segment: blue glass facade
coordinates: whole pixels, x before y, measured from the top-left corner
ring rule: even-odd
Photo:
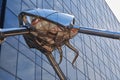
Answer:
[[[120,41],[101,37],[87,35],[85,34],[78,34],[77,36],[70,40],[71,44],[79,50],[79,54],[80,54],[75,64],[76,68],[73,68],[71,63],[74,57],[74,52],[65,46],[62,47],[64,55],[62,63],[60,65],[61,68],[68,80],[120,80],[120,53],[119,55],[120,47]],[[6,7],[5,19],[4,24],[4,28],[8,28],[19,27],[18,18],[17,14],[18,15],[21,11],[29,9],[40,8],[56,10],[62,12],[75,15],[76,20],[76,25],[78,25],[84,27],[89,27],[94,28],[105,29],[115,31],[120,31],[120,27],[119,29],[120,24],[117,20],[113,13],[108,6],[104,0],[7,0]],[[35,49],[30,49],[26,44],[23,37],[21,36],[12,36],[14,37],[10,37],[6,38],[5,42],[1,44],[0,63],[0,80],[59,80],[53,69],[46,58],[42,53]],[[57,50],[53,52],[53,54],[57,61],[59,61],[59,55]]]

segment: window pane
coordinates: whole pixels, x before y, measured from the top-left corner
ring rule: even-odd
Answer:
[[[4,71],[5,70],[0,69],[0,80],[15,80],[15,77],[10,74],[9,73]]]
[[[36,72],[35,70],[36,74],[35,78],[36,76],[36,80],[41,80],[42,78],[42,68],[38,66],[36,66]]]
[[[47,72],[48,71],[43,70],[43,75],[42,80],[55,80],[55,77],[54,77]]]
[[[16,66],[17,54],[17,50],[12,47],[6,43],[3,43],[2,45],[1,52],[0,65],[2,67],[12,73],[15,74],[16,70]]]
[[[23,80],[34,80],[34,74],[35,70],[34,66],[35,66],[33,62],[32,62],[23,55],[19,53],[18,62],[18,71],[17,72],[19,73],[17,73],[19,77]]]

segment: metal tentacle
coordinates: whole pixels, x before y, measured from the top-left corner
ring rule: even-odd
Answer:
[[[76,53],[75,57],[72,62],[72,66],[73,65],[77,58],[79,54],[78,50],[72,46],[69,42],[68,40],[65,44],[65,45],[71,49]]]
[[[60,79],[61,80],[67,80],[66,77],[57,63],[53,56],[51,52],[48,52],[45,54],[48,60],[55,71]]]
[[[58,50],[60,55],[60,59],[58,64],[60,64],[62,61],[63,56],[63,52],[61,48],[62,47],[57,47]]]

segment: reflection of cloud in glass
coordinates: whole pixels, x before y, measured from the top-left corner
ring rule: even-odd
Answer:
[[[23,79],[24,80],[34,80],[34,63],[32,62],[24,56],[21,54],[19,54],[18,63],[18,73],[17,73],[19,77]]]

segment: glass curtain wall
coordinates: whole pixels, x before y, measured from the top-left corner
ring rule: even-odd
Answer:
[[[77,68],[73,68],[71,63],[75,55],[72,53],[75,53],[65,46],[62,47],[63,53],[63,60],[61,64],[60,65],[61,68],[68,80],[120,80],[120,53],[119,55],[120,47],[120,41],[101,37],[87,35],[85,34],[78,34],[77,36],[70,40],[70,43],[79,50],[79,56],[76,62],[75,63],[75,67]],[[11,0],[7,0],[6,7],[5,15],[4,28],[12,28],[19,27],[18,19],[18,15],[21,11],[29,9],[39,8],[44,9],[50,9],[70,14],[74,15],[76,19],[76,25],[78,25],[82,27],[88,27],[101,29],[105,29],[115,31],[120,31],[120,25],[118,21],[104,0]],[[59,80],[59,79],[54,71],[51,66],[49,62],[43,54],[39,51],[35,49],[30,49],[26,44],[24,40],[23,36],[12,36],[14,37],[10,37],[6,38],[5,42],[1,44],[0,63],[0,80]],[[56,50],[51,54],[53,54],[57,62],[58,60],[59,62],[59,54],[57,50]]]

